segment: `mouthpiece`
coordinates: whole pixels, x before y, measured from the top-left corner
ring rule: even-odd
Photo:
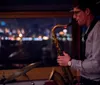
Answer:
[[[66,25],[64,25],[65,30],[66,28],[72,25],[72,22]]]
[[[67,25],[67,26],[71,26],[72,24],[72,22]]]

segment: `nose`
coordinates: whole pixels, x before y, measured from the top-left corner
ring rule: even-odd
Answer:
[[[73,18],[76,19],[76,15],[74,14],[73,13]]]

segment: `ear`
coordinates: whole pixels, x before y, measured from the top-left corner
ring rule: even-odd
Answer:
[[[86,15],[89,15],[91,11],[90,11],[89,7],[88,9],[87,7],[85,11]]]

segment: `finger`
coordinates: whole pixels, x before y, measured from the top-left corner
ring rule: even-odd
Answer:
[[[60,61],[62,59],[58,58],[57,57],[57,61]]]
[[[63,54],[66,55],[67,55],[67,53],[63,51]]]
[[[59,56],[56,58],[60,58],[59,59],[63,57],[64,56]]]
[[[62,64],[58,64],[61,66],[62,66]]]
[[[59,65],[62,66],[62,64],[63,63],[59,62]]]
[[[61,64],[63,62],[61,61],[57,61],[57,63]]]
[[[58,55],[57,60],[60,60],[60,56],[59,57]]]
[[[57,60],[62,60],[64,58],[62,57],[58,57]]]
[[[63,62],[61,61],[57,61],[58,64],[61,64]]]
[[[68,54],[64,52],[63,54],[66,56],[68,56]]]
[[[64,64],[62,63],[58,64],[61,66],[64,66]]]

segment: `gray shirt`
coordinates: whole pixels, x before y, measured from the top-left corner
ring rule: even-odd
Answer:
[[[71,67],[76,69],[79,70],[80,70],[80,75],[88,79],[94,80],[95,81],[99,81],[100,79],[100,22],[99,20],[89,34],[87,38],[86,43],[85,53],[86,59],[84,61],[72,59],[72,63]]]

